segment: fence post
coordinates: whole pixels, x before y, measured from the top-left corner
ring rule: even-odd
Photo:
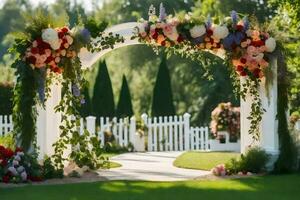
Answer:
[[[134,144],[134,137],[136,133],[136,120],[134,116],[133,115],[130,119],[130,123],[129,138],[129,142],[132,144]]]
[[[190,150],[190,114],[186,113],[183,115],[184,119],[184,130],[185,146],[184,150]]]
[[[96,119],[97,118],[93,116],[90,116],[86,117],[86,127],[87,131],[91,134],[89,135],[95,135]]]

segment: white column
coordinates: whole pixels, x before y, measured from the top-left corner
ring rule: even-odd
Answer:
[[[54,108],[57,106],[61,99],[61,85],[56,83],[54,83],[49,87],[51,88],[51,92],[50,96],[45,103],[45,109],[40,106],[38,106],[37,128],[37,144],[40,149],[39,152],[39,159],[43,159],[45,155],[49,156],[53,155],[55,149],[51,146],[59,139],[60,131],[59,127],[61,122],[61,113],[55,113],[55,112]]]
[[[269,88],[265,87],[265,78],[263,78],[259,87],[259,93],[261,98],[262,106],[265,110],[264,114],[263,114],[261,123],[257,125],[260,127],[260,139],[257,143],[253,143],[252,137],[248,133],[250,126],[250,120],[247,119],[250,113],[251,109],[251,105],[252,99],[250,95],[247,95],[245,101],[241,98],[241,152],[244,153],[247,149],[249,145],[258,145],[267,151],[270,155],[278,155],[279,150],[278,139],[278,122],[276,118],[277,112],[277,61],[276,59],[271,62],[270,67],[272,67],[273,75],[272,79],[272,83],[269,84]],[[267,95],[267,90],[269,90],[269,98]],[[241,84],[246,80],[241,79]]]
[[[183,116],[184,120],[184,136],[185,140],[184,144],[185,144],[184,150],[188,151],[189,149],[190,151],[190,117],[191,115],[187,113],[186,112]]]

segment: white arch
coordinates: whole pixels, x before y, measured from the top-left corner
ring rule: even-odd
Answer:
[[[274,155],[278,155],[278,144],[277,121],[276,117],[277,109],[277,61],[276,59],[272,65],[274,76],[273,82],[269,92],[270,96],[270,99],[267,98],[264,84],[260,84],[260,93],[263,106],[266,111],[260,124],[259,124],[261,132],[261,139],[257,145],[259,145],[265,149],[270,153]],[[60,85],[52,85],[52,96],[46,101],[46,110],[41,109],[37,120],[38,144],[41,148],[40,158],[46,154],[51,155],[53,152],[53,147],[51,146],[59,137],[59,128],[60,114],[53,112],[53,106],[59,104],[61,91]],[[252,97],[248,96],[245,101],[241,99],[241,151],[244,152],[251,143],[252,145],[252,140],[248,132],[250,125],[250,120],[247,119],[251,110]],[[131,38],[134,34],[134,28],[139,27],[142,23],[130,22],[113,26],[113,27],[106,29],[106,33],[112,32],[114,34],[118,34],[125,39],[124,43],[117,44],[114,48],[115,49],[126,46],[132,45],[141,44],[137,39],[132,40]],[[83,68],[91,67],[100,58],[107,53],[114,49],[108,49],[100,52],[91,53],[86,49],[82,49],[79,55]],[[211,52],[214,54],[224,59],[224,50],[219,52]],[[50,123],[54,121],[57,123]]]
[[[142,44],[137,40],[139,39],[132,39],[130,38],[134,35],[134,31],[135,27],[139,27],[142,23],[134,22],[127,22],[129,23],[124,23],[113,26],[105,30],[105,33],[113,33],[114,35],[118,34],[124,38],[124,43],[120,43],[116,45],[115,45],[114,49],[108,49],[98,52],[90,53],[87,49],[83,48],[80,52],[79,57],[81,61],[83,68],[88,68],[90,67],[99,60],[102,56],[111,51],[118,48],[126,46],[133,45]]]

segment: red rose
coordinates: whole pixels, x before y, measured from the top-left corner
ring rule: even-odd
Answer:
[[[9,178],[10,180],[9,176],[4,176],[3,175],[2,180],[4,183],[9,183]]]
[[[163,40],[161,43],[162,46],[165,46],[166,44],[165,40],[164,42]]]
[[[209,29],[207,29],[206,32],[207,36],[212,36],[213,34],[213,30]]]
[[[236,25],[236,29],[239,31],[242,31],[244,27],[242,26],[244,25]]]
[[[64,33],[68,33],[69,29],[66,27],[65,27],[60,30]]]
[[[4,157],[5,156],[7,158],[11,158],[14,154],[14,152],[9,148],[8,147],[5,151]]]
[[[241,58],[240,61],[240,62],[244,64],[248,61],[244,58]]]
[[[259,75],[261,70],[257,68],[253,71],[253,75],[257,78],[259,78]]]
[[[31,64],[35,64],[36,62],[36,58],[34,56],[30,56],[26,58],[26,61]]]
[[[31,48],[31,53],[34,54],[38,54],[39,53],[39,49],[35,47]]]
[[[179,35],[177,39],[177,41],[178,43],[183,42],[184,38],[183,39],[182,35]]]
[[[239,64],[236,68],[236,69],[238,72],[242,72],[244,69],[244,67],[240,65]]]
[[[51,47],[48,43],[41,41],[43,42],[39,45],[38,46],[40,50],[42,49],[43,50],[47,49],[51,49]]]
[[[20,147],[16,147],[15,153],[16,151],[16,153],[19,152],[23,152],[23,149]]]
[[[259,47],[265,45],[265,42],[261,40],[257,40],[259,41],[252,41],[251,44],[252,46]]]
[[[221,44],[219,43],[218,42],[216,48],[221,48]]]
[[[240,74],[242,76],[246,76],[248,74],[244,71],[241,71]]]
[[[152,38],[156,40],[158,37],[158,33],[156,31],[152,36]]]
[[[5,147],[0,145],[0,154],[5,154],[3,152],[7,149]]]
[[[49,63],[55,59],[51,56],[49,56],[49,58],[48,56],[45,62],[45,63]]]
[[[8,160],[2,159],[1,164],[3,167],[7,166],[8,162],[6,161]]]
[[[38,38],[36,39],[37,43],[38,46],[42,44],[43,42],[42,38]]]
[[[61,31],[59,33],[58,31],[58,36],[61,40],[65,35],[65,33]]]
[[[213,46],[214,42],[214,39],[210,38],[210,42]]]

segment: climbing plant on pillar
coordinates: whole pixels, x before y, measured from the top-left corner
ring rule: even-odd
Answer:
[[[62,123],[60,127],[61,131],[60,139],[54,145],[55,151],[54,160],[61,168],[63,159],[62,154],[67,144],[74,146],[79,145],[78,151],[73,151],[70,156],[74,160],[79,162],[83,154],[88,155],[84,159],[89,159],[89,163],[93,167],[95,153],[91,152],[87,146],[80,141],[85,141],[90,138],[89,142],[95,144],[96,138],[91,138],[85,134],[80,136],[78,129],[80,115],[78,109],[84,101],[81,89],[85,82],[82,73],[81,63],[78,54],[82,48],[86,48],[90,51],[100,51],[109,48],[113,48],[114,44],[123,41],[123,38],[118,35],[104,34],[107,23],[97,23],[93,20],[88,20],[84,23],[80,23],[76,26],[71,28],[67,26],[65,21],[61,22],[57,19],[40,12],[28,19],[25,32],[17,34],[15,39],[15,43],[9,51],[17,56],[12,66],[16,69],[17,81],[14,93],[14,112],[13,116],[15,137],[20,141],[20,146],[25,150],[35,149],[37,108],[39,103],[42,107],[50,93],[50,85],[55,78],[60,81],[64,92],[61,101],[55,108],[57,112],[62,112]]]

